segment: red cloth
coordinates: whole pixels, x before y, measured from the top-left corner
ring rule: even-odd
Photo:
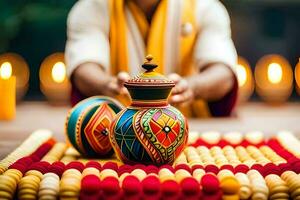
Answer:
[[[210,110],[211,115],[215,117],[220,117],[232,115],[231,114],[236,104],[238,95],[238,82],[236,76],[234,76],[234,84],[232,89],[229,93],[219,100],[218,101],[208,102],[208,106]]]

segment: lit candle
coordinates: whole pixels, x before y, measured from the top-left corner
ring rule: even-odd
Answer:
[[[64,62],[64,54],[62,53],[56,53],[47,57],[43,62],[40,69],[40,86],[41,90],[43,93],[51,103],[58,104],[69,102],[70,84],[69,80],[66,73],[66,66]]]
[[[16,101],[17,103],[22,100],[22,99],[25,95],[29,87],[29,83],[30,71],[28,65],[23,57],[15,53],[6,53],[0,55],[0,66],[4,63],[9,62],[13,67],[12,76],[15,76],[16,78]]]
[[[0,70],[0,120],[10,120],[14,118],[15,117],[16,109],[16,77],[12,75],[12,67],[10,63],[9,62],[5,62],[1,65]]]
[[[255,70],[256,90],[259,96],[266,101],[271,102],[283,102],[288,99],[292,92],[293,86],[293,71],[288,61],[283,57],[279,55],[266,55],[259,60],[256,66]]]

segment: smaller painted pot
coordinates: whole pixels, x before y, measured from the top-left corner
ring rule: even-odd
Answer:
[[[77,104],[70,110],[66,119],[65,130],[66,135],[70,143],[77,150],[82,154],[86,156],[95,157],[101,157],[111,155],[113,152],[108,135],[109,135],[109,128],[112,122],[116,115],[123,107],[119,102],[111,98],[103,96],[96,96],[85,99]]]

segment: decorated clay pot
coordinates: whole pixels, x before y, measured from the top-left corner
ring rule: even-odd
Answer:
[[[66,122],[66,126],[65,131],[68,139],[75,149],[77,149],[80,153],[84,155],[93,157],[110,155],[113,152],[111,144],[108,136],[111,123],[118,112],[123,108],[121,104],[115,100],[107,97],[101,96],[94,96],[96,97],[91,97],[80,102],[71,109],[67,117]]]
[[[152,57],[147,55],[147,60],[142,66],[146,71],[134,78],[129,80],[124,84],[130,94],[132,101],[130,106],[118,113],[111,125],[110,130],[110,139],[113,147],[119,159],[126,163],[132,164],[137,163],[161,165],[164,164],[171,164],[182,151],[187,142],[188,134],[188,126],[185,117],[175,108],[169,105],[167,100],[173,87],[175,86],[174,82],[169,80],[162,75],[153,70],[158,66],[151,62]]]

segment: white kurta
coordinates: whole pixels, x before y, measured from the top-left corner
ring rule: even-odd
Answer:
[[[68,37],[66,45],[65,57],[69,76],[81,64],[87,62],[93,62],[97,63],[109,71],[110,67],[110,58],[109,29],[110,25],[108,0],[80,0],[74,6],[70,12],[67,23],[67,33]],[[198,0],[196,3],[196,17],[198,33],[194,50],[194,60],[199,68],[206,66],[208,64],[218,62],[223,63],[234,69],[237,57],[235,48],[231,37],[230,20],[227,12],[224,6],[217,0]],[[169,0],[166,33],[167,35],[165,43],[165,73],[168,74],[176,71],[176,68],[179,62],[178,57],[179,37],[184,37],[184,29],[180,21],[180,6],[183,0]],[[130,75],[135,75],[140,72],[140,65],[143,63],[145,55],[145,45],[134,19],[129,10],[126,7],[126,18],[128,26],[127,35],[127,43],[129,55],[128,63]]]

